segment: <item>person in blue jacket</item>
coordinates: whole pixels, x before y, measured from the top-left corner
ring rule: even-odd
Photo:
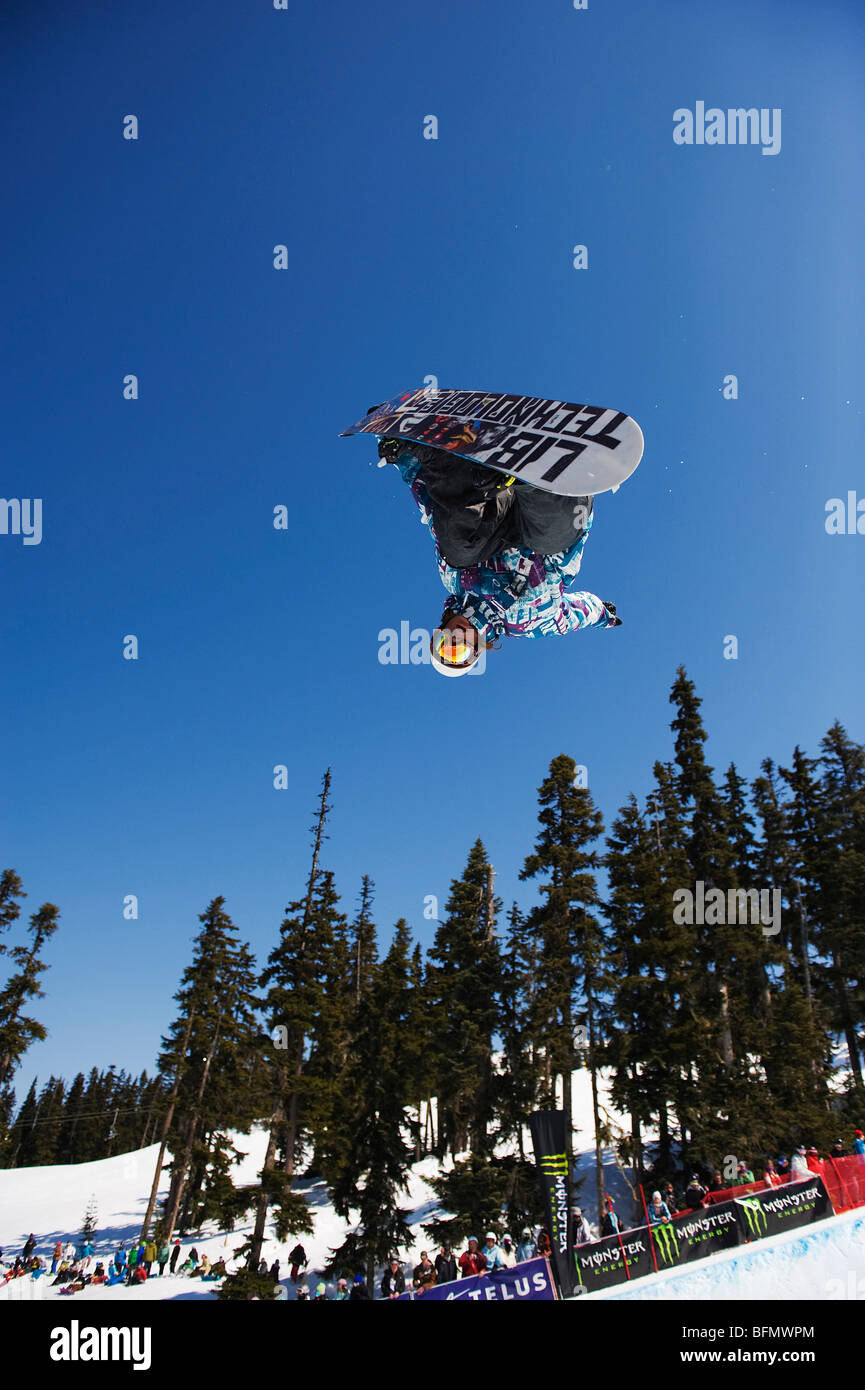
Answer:
[[[442,675],[457,676],[468,673],[504,637],[562,636],[585,627],[615,627],[622,624],[614,606],[587,592],[565,592],[578,573],[593,519],[593,497],[562,497],[497,473],[446,451],[406,440],[379,439],[379,455],[387,463],[393,463],[408,486],[435,543],[440,579],[449,596],[430,644],[431,665]]]
[[[648,1221],[650,1225],[659,1224],[672,1220],[668,1206],[663,1200],[659,1191],[654,1191],[648,1207]]]

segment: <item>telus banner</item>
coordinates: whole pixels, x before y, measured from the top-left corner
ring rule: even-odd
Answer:
[[[539,1169],[551,1240],[553,1268],[560,1291],[565,1298],[575,1292],[576,1278],[570,1217],[571,1199],[571,1185],[564,1111],[545,1110],[533,1113],[529,1120],[536,1163]]]
[[[397,1301],[554,1301],[557,1296],[548,1261],[543,1256],[533,1260],[522,1263],[512,1269],[499,1270],[492,1273],[466,1277],[457,1281],[436,1285],[422,1291],[414,1290],[401,1295]]]

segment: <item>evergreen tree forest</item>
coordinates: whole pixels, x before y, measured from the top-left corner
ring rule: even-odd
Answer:
[[[211,1220],[252,1226],[246,1249],[250,1273],[256,1271],[268,1220],[283,1240],[313,1229],[301,1179],[323,1178],[338,1212],[355,1223],[332,1267],[372,1270],[406,1242],[406,1179],[411,1164],[430,1155],[442,1161],[435,1187],[446,1211],[426,1227],[432,1239],[454,1241],[504,1219],[512,1229],[541,1218],[538,1186],[524,1127],[532,1109],[564,1107],[572,1139],[570,1075],[589,1071],[595,1132],[580,1136],[579,1149],[615,1144],[618,1160],[649,1182],[720,1169],[732,1155],[757,1165],[768,1153],[811,1142],[824,1152],[840,1132],[865,1120],[865,750],[836,722],[810,754],[797,746],[781,765],[768,758],[748,776],[734,764],[719,772],[707,763],[700,697],[681,667],[673,684],[667,758],[637,772],[647,791],[604,817],[567,753],[539,771],[537,829],[520,869],[526,900],[505,906],[495,892],[496,869],[481,837],[469,843],[425,953],[404,919],[390,926],[375,920],[375,883],[366,875],[346,902],[325,862],[332,772],[325,772],[313,817],[308,875],[274,927],[267,958],[257,962],[219,896],[204,906],[190,961],[178,985],[153,1073],[133,1077],[114,1067],[37,1083],[17,1102],[12,1083],[27,1049],[46,1034],[36,1016],[60,911],[47,902],[21,927],[23,885],[12,869],[0,876],[0,966],[10,967],[0,994],[0,1165],[77,1163],[158,1143],[160,1151],[143,1230],[181,1234]],[[258,1125],[268,1136],[258,1181],[241,1188],[234,1181],[235,1137]],[[622,1126],[611,1121],[599,1081],[602,1072]]]

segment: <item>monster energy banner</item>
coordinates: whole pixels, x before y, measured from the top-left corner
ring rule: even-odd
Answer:
[[[789,1183],[779,1188],[758,1192],[734,1201],[743,1240],[749,1241],[808,1224],[835,1214],[822,1179],[815,1176],[801,1182]]]
[[[571,1186],[566,1140],[565,1116],[563,1111],[545,1110],[533,1113],[529,1120],[536,1162],[539,1170],[548,1217],[554,1271],[562,1294],[567,1297],[574,1292],[576,1284],[570,1223]]]
[[[643,1227],[605,1238],[599,1241],[576,1246],[574,1250],[579,1293],[588,1293],[641,1276],[652,1273],[654,1268],[649,1242],[648,1228]]]
[[[648,1227],[658,1271],[689,1263],[720,1251],[739,1245],[739,1223],[737,1218],[736,1203],[731,1201],[684,1214],[669,1221]]]

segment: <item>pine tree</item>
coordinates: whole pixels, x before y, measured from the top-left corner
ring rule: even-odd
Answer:
[[[269,1208],[274,1207],[278,1235],[305,1234],[312,1229],[308,1207],[302,1196],[291,1189],[304,1136],[304,1104],[312,1108],[321,1092],[321,1081],[306,1075],[311,1048],[317,1045],[320,1060],[332,1014],[322,981],[342,975],[345,986],[349,981],[346,919],[337,910],[338,899],[331,874],[320,870],[319,862],[327,817],[331,809],[328,800],[332,773],[328,767],[323,779],[313,831],[312,858],[305,897],[289,904],[280,931],[280,940],[271,952],[260,982],[269,989],[264,1003],[273,1045],[265,1051],[265,1063],[271,1080],[269,1135],[256,1203],[256,1219],[247,1254],[250,1270],[258,1268]],[[341,986],[332,1004],[342,1018],[346,993]]]
[[[40,958],[41,950],[57,929],[59,922],[59,908],[47,902],[30,919],[29,932],[32,938],[30,946],[19,945],[11,947],[9,954],[17,967],[0,993],[0,1094],[7,1088],[16,1067],[32,1041],[44,1039],[48,1033],[42,1024],[22,1012],[28,1000],[45,997],[39,981],[47,967]],[[8,916],[10,908],[7,901],[6,912]]]
[[[545,1066],[545,1104],[554,1105],[556,1077],[561,1077],[569,1165],[572,1153],[572,1073],[577,1062],[576,1041],[579,1026],[587,1030],[592,1083],[596,1149],[600,1143],[597,1092],[598,1036],[597,995],[603,935],[595,910],[600,904],[595,875],[601,859],[592,846],[603,832],[603,821],[587,788],[575,786],[575,760],[561,754],[551,761],[549,772],[539,791],[539,833],[534,853],[528,856],[519,877],[523,880],[538,879],[544,901],[527,913],[526,926],[534,939],[540,975],[530,1013],[530,1027],[536,1046],[543,1049]],[[598,1161],[599,1209],[603,1206],[602,1168]]]
[[[159,1069],[164,1077],[179,1077],[171,1130],[167,1136],[173,1154],[171,1184],[163,1215],[164,1228],[170,1236],[181,1214],[188,1220],[190,1206],[195,1204],[209,1164],[220,1153],[236,1153],[225,1132],[229,1128],[248,1129],[254,1117],[261,1034],[256,1016],[255,963],[247,944],[238,940],[236,927],[224,909],[224,898],[216,897],[199,917],[202,927],[195,942],[192,962],[184,973],[176,999],[182,1011],[164,1040]],[[198,1179],[188,1194],[190,1199],[182,1213],[181,1205],[192,1178]]]
[[[492,1228],[497,1235],[543,1223],[546,1218],[541,1199],[538,1172],[534,1164],[515,1155],[493,1158],[472,1154],[468,1158],[457,1161],[450,1170],[428,1180],[449,1214],[424,1224],[424,1229],[436,1244],[450,1243],[453,1248],[474,1236],[483,1247],[485,1231]]]
[[[439,1155],[449,1150],[454,1155],[468,1148],[479,1154],[490,1154],[494,1143],[495,1083],[492,1050],[499,1014],[499,997],[502,985],[502,961],[495,933],[496,917],[502,906],[493,891],[494,872],[480,839],[472,846],[462,878],[452,881],[444,920],[438,927],[429,953],[426,986],[430,1029],[436,1040],[433,1084],[439,1103]]]
[[[397,1249],[412,1243],[405,1212],[398,1204],[398,1194],[406,1188],[411,1153],[403,1134],[411,1128],[407,1109],[413,1098],[415,1079],[405,1044],[415,1026],[409,927],[402,918],[396,925],[392,944],[359,1008],[343,1095],[353,1136],[344,1153],[342,1166],[332,1189],[334,1208],[343,1218],[357,1212],[358,1226],[331,1255],[327,1270],[336,1272],[365,1270],[369,1289],[374,1287],[375,1264],[384,1264]]]

